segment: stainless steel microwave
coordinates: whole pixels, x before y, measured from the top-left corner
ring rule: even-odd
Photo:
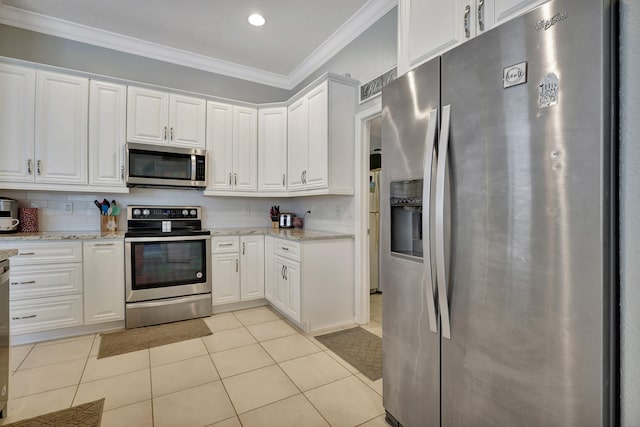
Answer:
[[[206,187],[207,175],[207,157],[206,150],[158,146],[154,145],[127,143],[127,165],[126,182],[129,187],[141,186],[146,187],[185,188],[202,189]]]

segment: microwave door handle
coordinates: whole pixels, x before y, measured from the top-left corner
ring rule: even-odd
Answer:
[[[196,181],[196,156],[197,155],[193,154],[191,156],[191,181]]]
[[[436,245],[437,276],[438,294],[442,327],[442,336],[447,339],[451,339],[450,317],[448,295],[448,286],[445,259],[445,186],[447,171],[447,163],[450,127],[450,104],[442,108],[442,118],[441,135],[438,154],[436,185],[436,202],[435,223]]]
[[[430,215],[431,207],[431,182],[438,121],[438,109],[433,109],[430,113],[424,150],[423,169],[424,173],[423,180],[422,203],[423,207],[422,212],[423,258],[424,271],[423,272],[423,290],[426,292],[429,327],[431,331],[437,334],[438,332],[436,305],[435,299],[436,295],[434,287],[436,278],[432,270],[431,235],[431,220]]]

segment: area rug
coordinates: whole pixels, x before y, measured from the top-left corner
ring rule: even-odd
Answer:
[[[372,381],[374,381],[382,377],[382,339],[378,336],[360,327],[356,327],[348,329],[314,337],[320,342],[346,361]]]
[[[36,417],[4,425],[4,427],[58,427],[62,426],[77,427],[96,427],[100,426],[105,398],[98,400]]]
[[[191,320],[183,321],[159,325],[143,327],[102,334],[98,355],[98,359],[136,351],[196,338],[213,334],[203,319],[193,319]]]

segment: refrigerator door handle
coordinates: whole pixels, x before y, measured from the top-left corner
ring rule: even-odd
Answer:
[[[423,205],[422,214],[423,246],[423,250],[424,254],[423,259],[424,268],[423,277],[423,288],[427,294],[427,306],[430,330],[437,334],[438,330],[435,297],[434,280],[435,278],[432,271],[431,236],[431,223],[430,212],[431,190],[431,180],[436,136],[438,113],[438,109],[433,109],[429,114],[429,119],[426,138],[423,165],[424,174],[423,179],[422,201]]]
[[[442,110],[442,122],[438,155],[436,182],[436,208],[435,217],[437,279],[439,304],[442,328],[442,335],[444,338],[451,339],[449,309],[445,257],[445,184],[446,178],[450,123],[450,105],[445,105]]]

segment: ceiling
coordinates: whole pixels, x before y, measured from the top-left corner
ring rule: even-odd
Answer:
[[[0,0],[0,22],[6,24],[113,49],[288,89],[293,88],[396,5],[397,0],[193,0],[187,2],[176,0]],[[266,25],[254,28],[246,20],[251,13],[260,13],[266,18]]]

